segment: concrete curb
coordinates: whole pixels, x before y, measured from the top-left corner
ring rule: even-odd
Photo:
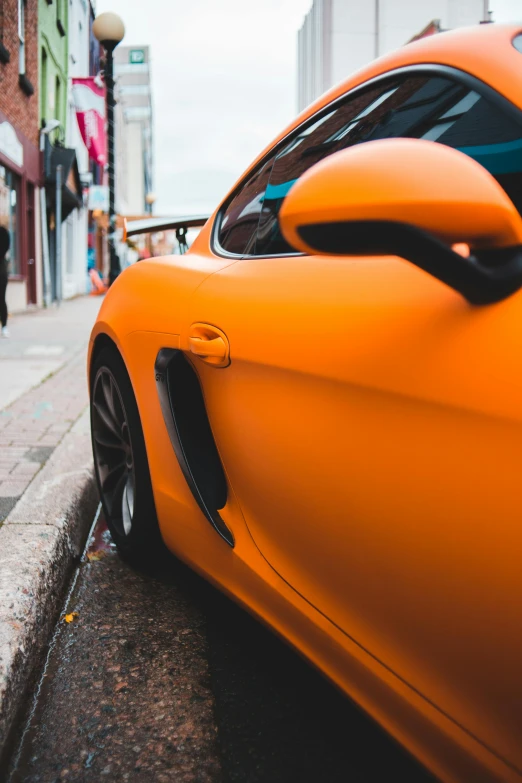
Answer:
[[[98,496],[93,474],[88,409],[86,409],[59,444],[47,462],[31,483],[0,529],[0,761],[11,753],[9,738],[24,704],[24,698],[52,632],[74,561],[80,554],[98,503]]]

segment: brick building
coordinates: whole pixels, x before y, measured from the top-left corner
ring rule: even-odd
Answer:
[[[10,277],[7,291],[8,305],[11,310],[20,310],[41,300],[42,280],[38,236],[39,211],[38,207],[39,163],[38,51],[38,0],[0,0],[0,223],[11,232]]]

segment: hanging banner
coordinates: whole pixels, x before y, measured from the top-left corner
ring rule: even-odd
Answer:
[[[89,153],[89,157],[99,164],[104,166],[106,159],[105,104],[106,106],[105,87],[99,86],[95,77],[87,78],[72,78],[72,91],[80,133]]]

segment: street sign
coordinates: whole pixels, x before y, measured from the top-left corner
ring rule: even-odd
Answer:
[[[145,62],[145,53],[143,49],[130,49],[130,64],[141,64]]]
[[[109,190],[107,185],[93,185],[89,188],[88,209],[91,210],[99,210],[103,212],[108,212],[109,206]]]

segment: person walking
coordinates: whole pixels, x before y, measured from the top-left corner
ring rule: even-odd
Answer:
[[[7,319],[8,315],[7,311],[6,294],[8,279],[8,270],[9,262],[6,256],[10,246],[10,237],[9,233],[5,227],[0,226],[0,310],[1,336],[6,338],[10,336],[7,326]]]

